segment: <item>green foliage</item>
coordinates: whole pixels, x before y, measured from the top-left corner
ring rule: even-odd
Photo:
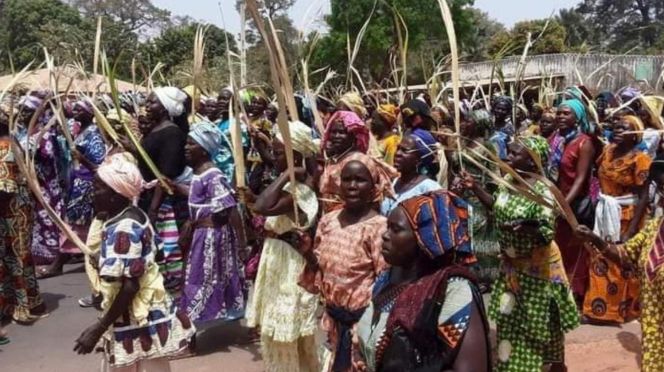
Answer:
[[[529,55],[560,53],[566,52],[567,48],[565,43],[567,34],[565,28],[555,19],[548,20],[544,19],[541,20],[525,21],[516,23],[511,31],[501,31],[493,37],[490,44],[489,52],[492,56],[507,48],[512,52],[506,55],[520,55],[523,51],[528,39],[528,34],[531,34],[531,39],[534,43],[529,50]]]

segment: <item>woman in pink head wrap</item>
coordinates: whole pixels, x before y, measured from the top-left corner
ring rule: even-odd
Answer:
[[[171,371],[168,358],[187,350],[189,342],[195,333],[195,328],[185,313],[174,306],[172,298],[166,291],[159,266],[155,260],[158,251],[155,232],[147,215],[135,205],[142,190],[153,185],[145,183],[137,166],[125,152],[108,157],[98,169],[94,182],[95,189],[93,201],[96,213],[108,217],[102,228],[98,268],[101,281],[100,287],[104,300],[102,304],[103,316],[84,331],[75,342],[74,351],[80,354],[90,354],[107,329],[112,335],[104,339],[105,363],[110,371],[139,370]]]
[[[329,212],[341,206],[340,197],[340,174],[342,169],[349,161],[361,159],[368,149],[369,139],[369,132],[363,121],[354,112],[346,111],[338,111],[333,114],[328,122],[323,138],[322,145],[327,158],[324,170],[319,182],[320,187],[320,191],[323,196],[323,209],[325,213]]]

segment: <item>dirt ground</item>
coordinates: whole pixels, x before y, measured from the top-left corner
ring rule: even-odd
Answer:
[[[97,311],[78,308],[77,299],[87,294],[88,289],[82,266],[66,266],[67,273],[60,277],[48,279],[40,282],[42,292],[51,312],[50,316],[31,326],[8,325],[6,329],[10,332],[11,344],[0,347],[0,372],[44,371],[52,372],[85,371],[99,371],[101,355],[78,356],[73,351],[74,341],[83,329],[92,323],[98,315]],[[639,372],[640,344],[640,330],[637,321],[618,327],[584,325],[566,336],[566,358],[570,372]],[[238,323],[215,325],[201,333],[198,340],[200,355],[196,357],[172,362],[172,371],[203,372],[231,371],[236,372],[263,372],[259,345],[249,342],[247,330]]]

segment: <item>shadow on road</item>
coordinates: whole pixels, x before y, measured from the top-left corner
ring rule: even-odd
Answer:
[[[61,300],[67,297],[65,294],[45,293],[41,293],[42,298],[45,303],[47,307],[47,311],[49,312],[53,312],[59,308],[59,304]]]
[[[641,345],[640,338],[636,335],[630,332],[623,332],[625,331],[617,333],[617,338],[623,348],[624,349],[629,352],[634,353],[636,358],[637,363],[641,368]]]
[[[249,333],[249,328],[243,327],[239,321],[228,322],[220,321],[208,324],[198,327],[198,331],[196,337],[196,355],[202,356],[218,352],[230,352],[229,346],[245,350],[253,355],[253,361],[257,361],[261,360],[259,344],[253,341]]]

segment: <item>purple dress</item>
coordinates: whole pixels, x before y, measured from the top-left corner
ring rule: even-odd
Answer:
[[[185,285],[180,301],[181,308],[186,310],[191,320],[195,322],[202,322],[219,319],[232,320],[243,318],[247,297],[247,291],[243,267],[238,255],[238,243],[237,234],[228,222],[220,228],[200,227],[194,231],[185,274]],[[236,207],[237,203],[233,192],[224,179],[223,173],[218,168],[212,168],[199,175],[194,175],[190,186],[189,209],[192,222],[202,220],[220,212],[228,219],[232,210]]]

